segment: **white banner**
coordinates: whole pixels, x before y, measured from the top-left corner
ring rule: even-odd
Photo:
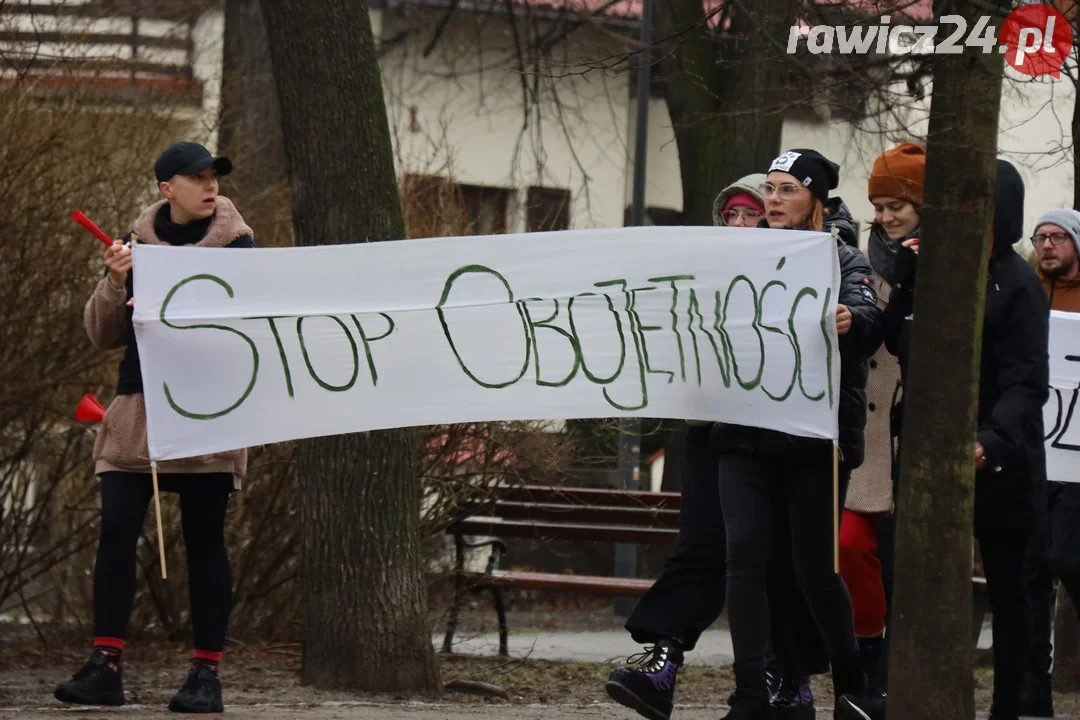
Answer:
[[[1050,318],[1049,352],[1050,374],[1050,396],[1044,408],[1044,426],[1046,438],[1047,478],[1052,481],[1080,482],[1080,423],[1078,401],[1080,394],[1080,313],[1053,311]]]
[[[836,438],[839,369],[835,317],[840,274],[834,240],[826,233],[702,227],[646,227],[428,239],[299,248],[215,249],[135,245],[135,325],[142,364],[151,459],[166,460],[287,440],[385,428],[463,422],[634,416],[715,420],[765,427],[808,437]]]

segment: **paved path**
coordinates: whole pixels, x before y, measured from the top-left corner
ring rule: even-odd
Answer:
[[[532,659],[595,662],[620,662],[643,649],[624,630],[582,632],[546,631],[512,634],[508,638],[510,655],[515,658],[528,657]],[[728,666],[734,661],[730,633],[725,628],[704,633],[695,650],[687,655],[687,663],[714,666]],[[481,656],[495,656],[498,652],[498,634],[492,633],[474,636],[462,635],[455,636],[454,653]],[[989,623],[983,629],[978,647],[985,649],[991,647],[992,635]],[[432,638],[437,648],[441,648],[443,636],[439,635]]]
[[[634,712],[612,703],[599,703],[588,705],[501,705],[496,706],[408,703],[391,705],[354,702],[309,704],[268,704],[241,706],[226,706],[226,718],[238,720],[470,720],[474,719],[549,720],[641,720]],[[45,708],[0,708],[0,720],[132,720],[136,718],[177,717],[163,708],[133,705],[114,709],[76,708],[69,709]],[[714,720],[725,710],[721,706],[693,707],[678,705],[673,716],[679,720]],[[832,708],[821,706],[817,713],[819,718],[831,717]],[[1056,714],[1057,720],[1080,720],[1077,716]],[[987,713],[977,713],[975,718],[986,719]]]
[[[590,662],[623,662],[628,656],[642,652],[642,646],[634,642],[626,631],[616,631],[511,633],[508,639],[510,656],[517,658],[526,657],[539,660],[566,660]],[[715,630],[704,633],[696,649],[687,655],[687,663],[720,666],[730,665],[733,661],[733,655],[730,634],[725,630]],[[498,635],[494,633],[476,636],[455,636],[454,653],[479,656],[493,656],[498,654]],[[442,639],[441,635],[435,639],[436,647],[441,649]]]

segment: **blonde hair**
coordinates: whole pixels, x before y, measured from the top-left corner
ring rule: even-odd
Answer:
[[[816,231],[822,231],[824,223],[824,207],[821,200],[815,198],[815,205],[810,217],[809,224],[809,229]]]
[[[793,224],[795,228],[804,228],[813,231],[822,231],[824,226],[824,206],[821,200],[815,197],[813,207],[809,214],[804,218],[802,222]]]

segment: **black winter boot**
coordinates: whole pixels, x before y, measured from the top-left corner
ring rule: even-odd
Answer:
[[[763,673],[763,678],[766,686],[767,696],[770,706],[774,703],[783,684],[783,680],[776,670],[767,668]],[[726,702],[730,706],[733,704],[735,696],[735,690],[728,697]]]
[[[605,686],[608,695],[617,702],[637,712],[650,720],[669,720],[673,706],[673,700],[678,672],[683,663],[684,655],[679,642],[672,640],[663,640],[646,647],[645,652],[628,657],[628,666],[614,670],[610,675]]]
[[[95,648],[86,664],[70,680],[60,683],[54,691],[54,697],[63,702],[81,705],[108,706],[122,706],[124,702],[122,667],[112,660],[112,655],[106,650]]]
[[[720,720],[768,720],[770,716],[770,698],[764,674],[760,671],[747,671],[736,668],[735,672],[736,682],[736,690],[730,699],[730,711]]]
[[[1020,715],[1025,717],[1048,718],[1053,718],[1054,714],[1052,690],[1052,676],[1048,673],[1032,674],[1028,672],[1022,697]]]
[[[809,678],[798,679],[794,678],[790,679],[785,678],[776,692],[771,699],[771,720],[814,720],[816,716],[814,700]]]
[[[191,669],[184,684],[176,695],[171,699],[168,707],[170,711],[181,713],[224,713],[221,684],[218,675],[211,668],[204,664],[196,662]]]

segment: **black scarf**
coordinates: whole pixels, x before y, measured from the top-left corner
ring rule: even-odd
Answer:
[[[171,216],[171,203],[164,203],[158,211],[154,220],[154,231],[160,239],[174,246],[188,245],[196,243],[204,238],[214,218],[213,215],[203,219],[193,221],[186,224],[179,224],[172,221]]]
[[[868,258],[875,273],[881,277],[890,287],[894,287],[902,279],[901,275],[906,274],[906,270],[897,268],[897,259],[901,250],[910,253],[910,249],[902,248],[902,243],[906,240],[920,236],[921,227],[917,227],[911,232],[896,240],[892,240],[880,225],[874,224],[871,230],[868,241]],[[910,264],[901,262],[901,265]]]

